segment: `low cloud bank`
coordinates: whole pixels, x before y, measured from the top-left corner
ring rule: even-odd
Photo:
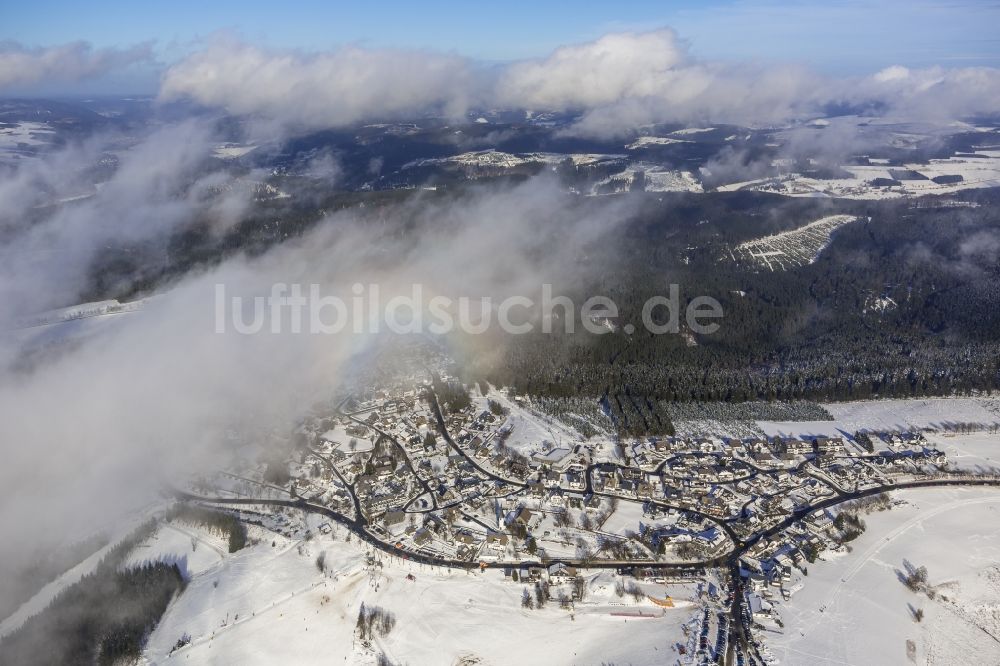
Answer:
[[[112,48],[95,48],[84,40],[43,48],[32,48],[13,42],[0,42],[0,93],[8,88],[43,83],[71,83],[99,77],[114,71],[140,63],[151,63],[153,59],[152,44],[146,43],[122,49]]]
[[[275,282],[323,285],[324,292],[350,301],[352,284],[379,284],[384,302],[420,283],[428,295],[504,297],[516,293],[534,294],[541,282],[568,283],[580,274],[580,256],[613,236],[616,220],[628,219],[632,202],[609,201],[581,210],[574,208],[555,178],[543,176],[516,186],[484,187],[460,196],[414,195],[407,202],[384,210],[352,209],[330,216],[301,238],[288,240],[257,257],[237,256],[177,279],[138,312],[0,333],[0,441],[4,442],[0,486],[0,580],[11,580],[42,551],[83,537],[160,496],[164,481],[233,464],[234,459],[286,442],[304,413],[318,400],[330,399],[342,380],[347,363],[375,341],[371,334],[299,335],[292,333],[245,335],[215,331],[215,285],[224,284],[229,295],[266,296]],[[228,197],[213,186],[223,177],[202,164],[218,139],[206,125],[188,122],[160,128],[120,154],[118,170],[85,198],[48,206],[52,199],[76,191],[79,170],[102,154],[115,137],[98,137],[7,173],[0,182],[10,202],[0,251],[13,262],[3,268],[4,297],[23,311],[53,305],[51,297],[70,298],[85,280],[96,252],[114,239],[161,240]],[[59,248],[58,260],[46,260],[45,248]],[[16,224],[23,214],[35,216],[28,228]],[[371,216],[392,216],[389,225]]]
[[[165,72],[159,97],[165,100],[186,98],[238,114],[259,116],[289,127],[312,129],[342,126],[370,118],[387,119],[428,112],[459,116],[470,108],[499,108],[574,112],[581,116],[570,132],[589,137],[616,137],[656,122],[727,122],[749,125],[772,124],[819,115],[831,105],[848,105],[887,115],[904,112],[909,119],[949,119],[996,111],[1000,97],[1000,70],[985,67],[948,69],[938,67],[914,71],[894,65],[868,77],[840,79],[824,76],[800,66],[739,64],[701,61],[690,56],[686,43],[670,29],[656,31],[612,33],[591,42],[560,47],[547,56],[488,68],[456,55],[347,47],[315,54],[265,49],[228,37],[218,38]]]
[[[316,128],[341,126],[367,119],[392,117],[420,112],[463,113],[468,102],[467,96],[472,80],[469,62],[459,57],[428,52],[365,48],[350,46],[331,51],[311,54],[265,49],[226,37],[216,39],[205,48],[168,69],[163,78],[160,94],[162,99],[190,98],[204,105],[222,107],[235,114],[261,116],[294,126]]]

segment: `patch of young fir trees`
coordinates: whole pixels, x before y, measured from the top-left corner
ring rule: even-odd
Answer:
[[[232,514],[186,503],[177,503],[166,512],[165,518],[168,522],[177,521],[201,527],[219,534],[227,539],[229,552],[234,553],[246,546],[247,540],[246,526]]]
[[[840,541],[844,543],[852,541],[861,535],[866,530],[866,523],[856,513],[847,511],[841,511],[834,520],[834,524],[841,534]]]

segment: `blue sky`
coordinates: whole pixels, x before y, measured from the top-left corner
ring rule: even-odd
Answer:
[[[199,40],[219,30],[235,30],[251,41],[273,46],[317,50],[349,42],[372,46],[416,47],[455,52],[482,60],[507,60],[543,55],[558,45],[593,39],[609,31],[640,30],[669,26],[690,43],[693,56],[708,60],[741,60],[798,62],[826,72],[840,74],[868,73],[889,65],[1000,66],[1000,2],[943,0],[817,2],[813,0],[671,0],[591,3],[506,1],[493,3],[383,0],[376,3],[303,1],[289,3],[222,0],[143,2],[116,0],[91,4],[72,0],[34,0],[4,3],[0,11],[0,38],[31,46],[46,46],[82,39],[99,46],[124,46],[152,39],[160,61],[168,63],[191,51]]]

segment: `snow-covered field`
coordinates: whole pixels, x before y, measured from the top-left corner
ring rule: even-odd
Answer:
[[[421,159],[406,164],[401,168],[405,169],[422,166],[451,164],[468,167],[486,167],[502,169],[512,168],[531,163],[540,163],[556,165],[568,159],[576,166],[588,165],[606,161],[613,161],[624,159],[625,155],[607,154],[577,153],[531,153],[515,154],[492,149],[462,153],[450,157]]]
[[[573,429],[553,418],[545,416],[525,407],[517,400],[511,400],[499,392],[492,392],[488,398],[498,401],[508,410],[507,423],[512,428],[510,437],[505,441],[506,445],[528,457],[534,453],[559,446],[572,446],[582,441],[580,435]]]
[[[602,527],[603,532],[615,534],[624,534],[628,531],[637,532],[639,528],[640,523],[654,523],[654,521],[646,518],[641,504],[636,502],[621,502],[607,520]]]
[[[347,426],[339,424],[322,434],[322,439],[331,443],[337,449],[348,455],[359,453],[370,452],[374,445],[372,436],[374,432],[367,428],[365,433],[369,436],[352,435],[347,432]]]
[[[1000,425],[1000,397],[978,397],[974,398],[929,398],[925,399],[861,401],[823,404],[824,408],[834,416],[834,421],[798,422],[777,422],[759,421],[758,424],[767,435],[823,435],[836,436],[855,433],[859,430],[886,431],[909,431],[929,428],[944,431],[955,431],[969,425],[971,429],[986,430],[995,425]],[[1000,435],[993,435],[994,440],[1000,443]]]
[[[601,423],[594,423],[592,419],[583,414],[568,415],[591,424],[599,433],[586,439],[576,428],[561,420],[533,408],[530,402],[511,399],[499,391],[494,391],[489,394],[489,399],[495,400],[507,409],[506,425],[511,427],[511,433],[505,442],[507,446],[526,456],[556,448],[575,448],[578,444],[589,451],[594,462],[617,459],[614,438],[606,433]],[[480,409],[486,409],[486,398],[478,398]]]
[[[985,432],[963,434],[933,434],[927,435],[928,441],[937,448],[946,454],[950,467],[957,470],[967,470],[977,472],[989,472],[994,473],[1000,470],[1000,434]]]
[[[35,146],[47,143],[44,139],[54,135],[54,131],[48,123],[34,122],[22,122],[12,125],[0,126],[0,150],[16,148],[20,146]]]
[[[501,570],[470,573],[429,567],[380,555],[383,566],[368,565],[366,548],[356,541],[319,537],[302,543],[262,531],[254,532],[262,541],[196,573],[184,593],[172,604],[148,643],[146,663],[220,664],[373,664],[379,651],[398,664],[599,664],[603,663],[668,664],[677,658],[672,645],[685,642],[681,628],[697,609],[691,606],[692,587],[676,586],[670,590],[677,607],[663,610],[647,601],[637,602],[652,617],[642,618],[611,615],[637,604],[629,597],[617,598],[608,574],[596,574],[589,599],[571,612],[551,602],[543,609],[526,610],[521,607],[523,585],[506,581]],[[393,612],[397,626],[388,636],[376,639],[374,650],[366,650],[353,636],[361,602]],[[325,552],[326,573],[320,573],[315,561],[320,552]],[[170,653],[184,635],[190,636],[190,645]],[[190,542],[180,541],[176,547],[190,549]]]
[[[486,167],[511,168],[532,162],[541,160],[532,154],[521,156],[501,151],[491,149],[482,151],[469,152],[446,158],[421,160],[419,164],[449,163],[467,166]]]
[[[698,134],[707,132],[714,131],[715,127],[707,127],[705,128],[687,128],[678,130],[671,132],[672,135],[679,136],[684,136]]]
[[[996,492],[968,489],[928,489],[896,492],[895,497],[907,501],[903,506],[864,516],[869,529],[853,543],[853,553],[810,565],[801,589],[789,601],[777,604],[784,628],[762,633],[766,644],[781,664],[975,664],[1000,663],[1000,496]],[[923,593],[912,592],[899,580],[909,567],[927,567],[929,583],[936,593],[933,600]],[[923,610],[923,620],[916,622],[915,611]]]
[[[629,151],[656,145],[668,145],[680,143],[689,143],[689,140],[681,139],[671,137],[641,136],[631,143],[625,146]]]
[[[115,299],[85,303],[67,307],[50,310],[31,315],[16,323],[22,327],[31,327],[58,324],[79,319],[136,312],[142,309],[151,299],[147,298],[122,303]]]
[[[220,159],[235,159],[244,156],[257,148],[257,145],[245,145],[226,143],[218,146],[213,150],[213,155]]]
[[[225,557],[228,551],[228,544],[227,540],[202,528],[175,521],[162,524],[151,537],[141,544],[131,553],[124,566],[128,567],[151,562],[164,561],[177,564],[183,575],[188,579],[214,566]]]
[[[658,166],[651,166],[644,171],[645,179],[645,192],[690,192],[699,193],[703,191],[702,185],[692,172],[688,171],[669,170]]]
[[[755,190],[795,197],[832,197],[865,200],[916,197],[933,194],[952,194],[967,189],[1000,186],[1000,150],[979,150],[974,157],[962,156],[931,160],[926,164],[905,164],[892,169],[902,171],[915,171],[926,178],[900,181],[898,185],[888,187],[871,185],[871,181],[878,178],[891,179],[890,167],[881,165],[865,166],[847,166],[841,167],[851,174],[851,178],[817,179],[794,173],[775,178],[767,178],[730,184],[719,187],[720,191]],[[940,176],[962,176],[961,183],[936,183],[932,179]]]

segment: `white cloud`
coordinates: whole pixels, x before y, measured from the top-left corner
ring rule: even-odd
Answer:
[[[224,37],[215,40],[205,48],[168,69],[164,75],[160,92],[161,99],[189,98],[206,105],[224,108],[235,114],[258,115],[290,125],[311,128],[339,126],[370,118],[386,118],[423,110],[461,113],[467,102],[465,94],[470,78],[467,61],[459,57],[418,51],[380,50],[349,46],[318,54],[269,50]]]
[[[624,97],[614,102],[585,108],[581,117],[569,131],[573,133],[592,136],[620,136],[636,130],[639,126],[661,122],[726,123],[753,125],[781,123],[789,119],[814,114],[821,101],[820,90],[823,80],[799,67],[753,68],[738,68],[715,64],[692,64],[673,69],[661,78],[661,89],[658,94],[642,97]]]
[[[772,124],[819,115],[827,104],[847,102],[905,112],[910,104],[917,115],[958,116],[997,110],[1000,93],[1000,69],[982,68],[912,70],[895,65],[868,77],[830,78],[801,66],[707,62],[690,57],[686,44],[670,28],[651,31],[612,33],[590,42],[560,47],[544,57],[487,68],[455,55],[350,47],[313,54],[263,49],[225,36],[167,70],[162,82],[161,99],[186,98],[288,127],[321,128],[339,126],[363,120],[403,116],[430,110],[454,115],[475,106],[578,112],[581,117],[569,132],[602,137],[625,135],[648,123],[679,121],[747,124]],[[934,101],[946,94],[942,104]]]
[[[0,89],[41,83],[74,82],[101,76],[114,70],[138,63],[152,61],[152,49],[150,44],[142,44],[125,49],[104,48],[95,50],[88,42],[78,41],[62,45],[43,48],[30,48],[14,42],[0,42]]]
[[[1000,70],[988,67],[911,69],[892,65],[869,77],[831,78],[797,65],[749,65],[699,61],[688,56],[684,43],[670,29],[649,32],[609,34],[593,42],[559,48],[546,58],[512,64],[503,73],[496,88],[496,102],[507,106],[581,112],[581,118],[570,130],[575,133],[596,136],[623,135],[644,124],[675,121],[730,123],[753,125],[780,123],[819,114],[827,104],[848,102],[918,119],[953,119],[976,114],[996,112],[1000,105]]]
[[[873,80],[882,83],[893,81],[905,80],[909,77],[910,73],[909,69],[905,67],[897,65],[887,67],[873,75]]]
[[[256,257],[232,256],[218,265],[184,275],[138,313],[14,334],[0,332],[0,441],[5,464],[0,465],[0,532],[15,536],[0,543],[0,595],[35,547],[79,538],[130,509],[156,499],[162,480],[215,469],[235,454],[252,457],[263,446],[286,437],[316,400],[327,399],[345,377],[344,363],[373,340],[368,334],[317,335],[261,332],[257,336],[215,331],[215,284],[223,283],[231,296],[267,295],[274,282],[323,285],[323,293],[351,302],[351,284],[379,284],[383,305],[394,295],[408,294],[413,283],[423,284],[426,295],[502,297],[516,292],[538,298],[541,283],[579,284],[581,260],[593,246],[608,247],[618,221],[628,219],[635,203],[621,198],[573,203],[553,178],[543,176],[515,186],[483,188],[453,198],[415,197],[379,214],[414,223],[415,232],[399,233],[410,224],[372,224],[365,209],[341,210],[300,238],[289,240]],[[154,175],[121,176],[116,197],[129,202],[154,193],[156,181],[168,188],[191,168],[186,154],[199,155],[213,145],[206,141],[202,150],[181,147]],[[21,358],[25,339],[32,349],[43,343],[51,345],[26,368],[10,371],[4,359]],[[91,208],[67,207],[65,224],[88,228],[95,222]],[[27,291],[52,269],[46,266],[11,277]],[[171,135],[175,143],[197,143],[199,134],[186,127]],[[600,274],[611,268],[591,258],[584,271]],[[135,211],[137,219],[159,213],[152,203]],[[20,252],[24,246],[17,241],[0,249]],[[229,431],[241,432],[239,448],[228,436]]]
[[[259,174],[233,175],[209,158],[217,141],[209,123],[190,120],[160,127],[140,137],[126,137],[116,133],[95,135],[83,143],[71,143],[59,150],[0,169],[0,228],[5,232],[0,244],[4,259],[0,264],[0,320],[67,304],[83,296],[93,276],[89,274],[95,255],[108,247],[138,247],[151,240],[161,240],[197,219],[209,222],[217,233],[237,220],[252,200],[248,184]],[[95,165],[114,153],[118,165],[110,175],[95,186]]]
[[[497,89],[498,101],[509,106],[555,110],[591,108],[624,100],[664,96],[673,86],[678,69],[685,59],[684,48],[670,29],[652,32],[608,34],[590,43],[561,47],[544,59],[517,63],[510,66],[502,76]],[[682,94],[690,95],[694,90],[685,90]]]
[[[885,105],[893,114],[912,119],[947,120],[982,114],[995,114],[1000,108],[1000,69],[987,67],[946,68],[940,67],[912,69],[896,65],[886,68],[845,88],[843,92],[845,97],[857,102],[876,101]]]

